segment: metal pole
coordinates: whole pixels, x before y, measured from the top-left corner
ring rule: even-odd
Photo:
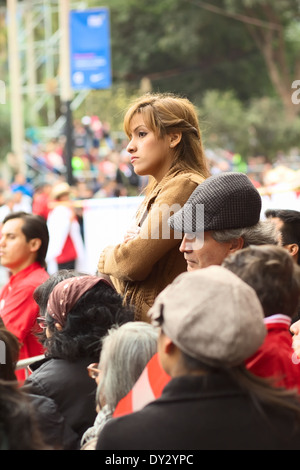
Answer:
[[[8,44],[9,66],[10,93],[11,113],[11,145],[13,153],[15,154],[18,162],[20,172],[25,174],[26,168],[23,151],[24,139],[24,127],[23,108],[21,88],[21,83],[20,62],[18,42],[17,17],[17,0],[7,0],[8,24]]]
[[[73,124],[71,108],[71,104],[73,95],[70,83],[70,60],[69,53],[70,49],[69,34],[69,22],[70,0],[59,0],[59,16],[60,38],[60,94],[62,109],[62,111],[66,118],[65,133],[66,138],[65,151],[65,157],[67,169],[67,179],[69,184],[73,185],[72,159],[73,153]]]
[[[36,78],[35,61],[34,35],[33,24],[33,6],[31,0],[26,0],[25,7],[25,22],[26,30],[28,33],[26,47],[26,65],[27,75],[28,95],[29,109],[28,111],[30,115],[30,124],[33,126],[37,125],[37,117],[34,105],[37,97],[36,94],[36,86],[37,82]]]
[[[51,5],[49,0],[44,0],[43,4],[44,18],[45,51],[45,55],[46,61],[45,65],[46,77],[46,83],[54,79],[54,67],[53,60],[54,56],[51,42],[52,30],[52,22]],[[48,125],[52,127],[56,120],[55,109],[54,97],[54,93],[49,92],[50,95],[48,101],[47,115],[48,119]]]

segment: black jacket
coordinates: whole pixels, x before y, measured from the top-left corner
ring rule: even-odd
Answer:
[[[81,437],[88,427],[92,426],[96,417],[96,406],[95,402],[96,388],[96,384],[94,380],[89,377],[86,368],[93,360],[89,358],[84,358],[72,363],[62,359],[49,358],[37,362],[31,365],[32,374],[28,378],[23,386],[23,390],[30,394],[33,403],[38,403],[38,397],[48,397],[48,401],[40,401],[40,406],[36,405],[37,416],[41,430],[48,444],[63,446],[64,449],[72,449],[79,448]],[[55,427],[57,430],[57,442],[55,438]]]
[[[112,419],[105,425],[99,437],[96,450],[203,450],[293,449],[300,449],[300,425],[295,431],[295,421],[294,414],[280,410],[264,407],[263,412],[256,407],[248,395],[244,392],[223,373],[204,376],[185,376],[172,379],[163,390],[162,396],[139,411],[123,417]]]

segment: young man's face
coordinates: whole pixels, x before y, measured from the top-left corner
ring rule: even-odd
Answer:
[[[299,253],[299,245],[296,243],[285,244],[283,238],[282,232],[284,228],[284,223],[281,219],[277,217],[274,217],[270,219],[275,226],[277,231],[277,236],[278,244],[288,251],[292,257],[294,262],[298,265]]]
[[[0,244],[0,259],[1,265],[10,269],[13,274],[15,274],[25,268],[35,260],[35,254],[36,250],[33,250],[33,240],[27,241],[22,229],[24,222],[21,218],[18,218],[9,220],[2,226]]]

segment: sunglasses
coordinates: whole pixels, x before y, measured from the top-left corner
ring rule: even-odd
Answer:
[[[45,329],[47,328],[47,323],[45,317],[37,317],[37,322],[40,327],[40,328]]]
[[[99,376],[100,372],[99,368],[99,364],[97,363],[91,363],[87,368],[88,374],[90,378],[95,379]]]

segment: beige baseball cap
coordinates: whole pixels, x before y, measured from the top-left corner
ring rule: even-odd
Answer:
[[[164,332],[174,343],[183,352],[211,366],[232,367],[241,364],[256,352],[265,339],[266,331],[262,306],[254,290],[237,276],[222,266],[211,266],[207,268],[181,274],[159,294],[149,312],[152,323],[156,323],[157,319],[162,316],[162,327]]]

